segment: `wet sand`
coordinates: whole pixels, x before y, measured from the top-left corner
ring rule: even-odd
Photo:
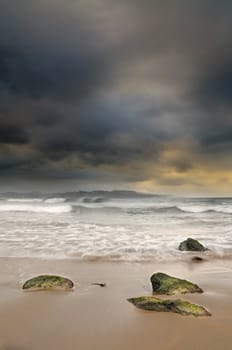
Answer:
[[[112,350],[193,350],[197,349],[224,350],[232,350],[232,261],[218,260],[195,264],[186,262],[168,263],[118,263],[96,262],[80,262],[73,260],[48,260],[0,258],[0,349],[11,350],[103,350],[107,349]],[[204,305],[212,313],[212,317],[197,318],[168,313],[147,312],[137,309],[125,299],[141,295],[151,294],[151,285],[149,280],[151,273],[162,271],[181,278],[186,278],[200,285],[204,290],[205,294],[185,295],[181,298]],[[24,281],[33,276],[44,273],[59,274],[71,278],[75,284],[75,292],[24,292],[20,289]],[[90,284],[94,282],[106,282],[107,286],[103,288]]]

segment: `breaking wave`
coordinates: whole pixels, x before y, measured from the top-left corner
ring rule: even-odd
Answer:
[[[43,202],[43,199],[41,198],[10,198],[6,200],[8,201],[6,202],[11,202],[9,203],[13,202],[14,204],[14,202],[23,203],[31,203],[29,202],[34,203]]]
[[[197,210],[183,209],[177,206],[163,207],[145,207],[135,208],[115,206],[98,206],[72,205],[72,211],[77,213],[88,212],[88,211],[92,212],[97,211],[95,212],[116,213],[123,213],[131,215],[157,214],[164,214],[162,215],[168,214],[173,215],[190,214],[194,215],[199,214],[215,214],[232,215],[232,209],[223,211],[224,210],[215,210],[211,209],[205,210]]]
[[[103,198],[85,198],[80,202],[68,202],[66,198],[55,197],[44,199],[37,198],[17,199],[8,199],[0,202],[0,212],[21,212],[56,213],[66,213],[70,212],[78,214],[92,212],[110,214],[119,214],[121,213],[131,215],[174,215],[178,216],[183,215],[201,215],[205,214],[210,216],[215,214],[222,215],[232,215],[232,208],[214,209],[193,208],[174,206],[152,206],[130,207],[116,203],[118,205],[109,205],[103,204],[104,200]]]
[[[87,198],[83,198],[82,201],[84,203],[102,203],[106,201],[106,199],[101,197],[94,198],[88,197]]]
[[[60,213],[64,213],[71,212],[72,210],[72,206],[67,204],[63,205],[48,205],[44,204],[40,205],[20,204],[1,204],[0,207],[0,212],[24,212],[43,213],[56,213],[54,214]]]

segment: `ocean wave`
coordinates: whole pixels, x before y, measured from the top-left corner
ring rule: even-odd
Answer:
[[[0,258],[27,258],[53,260],[70,260],[78,262],[111,263],[137,263],[141,264],[146,263],[160,263],[164,264],[169,263],[180,263],[191,264],[193,267],[192,257],[188,256],[163,255],[150,256],[140,255],[136,255],[108,254],[104,255],[92,254],[83,254],[82,256],[78,254],[67,254],[61,252],[47,251],[44,250],[39,253],[35,251],[28,252],[24,251],[20,252],[0,252]],[[212,264],[212,262],[217,261],[221,262],[226,261],[231,263],[232,259],[232,255],[227,254],[225,255],[217,255],[209,257],[206,257],[205,262],[203,262],[205,271],[209,273],[218,272],[218,273],[225,272],[226,267],[223,266],[215,268]],[[228,270],[231,271],[231,267],[227,267]],[[205,263],[207,264],[205,267]]]
[[[133,208],[129,207],[111,206],[98,206],[78,205],[72,205],[74,213],[76,211],[84,212],[82,211],[92,211],[101,212],[99,211],[110,213],[108,212],[117,213],[115,212],[121,213],[125,213],[133,215],[146,214],[216,214],[214,213],[221,214],[228,214],[228,215],[232,214],[232,209],[230,213],[230,211],[216,210],[212,209],[204,210],[191,210],[183,209],[177,206],[159,207],[153,207],[155,206],[147,207],[137,207]],[[91,204],[95,204],[93,203],[88,203]]]
[[[41,198],[10,198],[6,200],[8,201],[6,202],[12,202],[25,203],[29,202],[27,203],[31,203],[35,202],[33,203],[43,202],[43,199]],[[1,199],[4,200],[6,199]]]
[[[50,204],[57,203],[62,203],[66,202],[66,198],[55,197],[53,198],[44,199],[46,200],[43,202],[48,203],[52,203]]]
[[[67,213],[72,211],[72,206],[67,204],[63,205],[44,205],[46,204],[39,205],[19,204],[1,204],[0,207],[0,212],[24,212],[43,213]]]
[[[73,258],[77,260],[83,261],[96,262],[131,262],[135,263],[158,262],[166,262],[164,263],[173,262],[179,262],[192,263],[192,257],[196,256],[196,254],[190,253],[189,255],[185,254],[176,254],[169,252],[163,253],[157,252],[153,255],[137,254],[136,253],[130,254],[121,254],[117,253],[105,254],[102,255],[98,254],[83,254],[82,256],[78,254],[71,254],[65,258]],[[220,260],[225,261],[223,260],[232,261],[232,254],[230,253],[220,254],[215,252],[210,255],[201,257],[207,262],[208,261]]]
[[[230,209],[226,208],[220,209],[202,209],[198,208],[194,209],[190,209],[186,208],[186,209],[179,208],[182,212],[194,214],[216,214],[231,215],[232,213],[232,208]]]
[[[8,251],[0,251],[0,257],[13,257],[47,259],[57,259],[74,260],[82,262],[115,262],[138,263],[150,263],[154,262],[163,263],[176,263],[180,262],[189,264],[193,264],[192,259],[196,254],[196,252],[181,252],[168,250],[164,251],[155,250],[146,253],[138,251],[131,251],[112,252],[105,250],[105,252],[89,251],[70,251],[69,249],[63,250],[57,250],[55,246],[47,248],[45,244],[40,250],[18,250],[11,249]],[[204,260],[204,263],[216,261],[232,261],[232,252],[224,252],[210,251],[207,253],[202,254],[198,253],[197,256],[201,256]],[[212,271],[212,265],[211,264],[208,271]]]
[[[213,214],[218,213],[216,214],[231,215],[232,213],[232,209],[222,210],[215,210],[211,209],[207,211],[206,210],[206,214],[207,212]]]
[[[88,197],[86,197],[82,199],[82,202],[85,203],[102,203],[107,199],[100,197],[94,198]]]
[[[160,214],[164,213],[164,214],[168,213],[175,214],[183,213],[187,213],[187,211],[181,209],[177,206],[160,207],[156,207],[152,206],[153,207],[135,208],[122,209],[129,214],[139,214],[156,213]]]
[[[185,208],[177,206],[170,206],[168,207],[154,207],[125,209],[125,211],[131,214],[144,214],[148,213],[169,214],[216,214],[231,215],[232,213],[232,209],[223,210],[211,209],[193,209]]]
[[[156,261],[177,261],[181,260],[191,264],[192,254],[201,256],[210,261],[216,259],[232,259],[232,224],[231,220],[232,208],[232,201],[200,200],[173,198],[117,198],[112,199],[110,195],[99,192],[91,194],[84,192],[73,196],[66,193],[24,194],[9,194],[0,200],[0,256],[37,257],[73,259],[84,261],[124,261],[133,262]],[[179,243],[188,237],[192,237],[197,239],[210,250],[203,253],[180,252],[178,249]]]
[[[186,214],[194,215],[201,214],[214,214],[231,215],[232,211],[227,211],[211,209],[203,210],[189,210],[181,208],[177,206],[157,207],[152,206],[144,207],[135,207],[135,208],[120,206],[111,206],[107,205],[95,206],[91,206],[91,204],[97,204],[93,202],[89,202],[84,205],[76,205],[72,204],[72,211],[82,213],[86,212],[90,212],[115,213],[123,213],[131,215],[157,214],[164,214],[162,215],[169,214],[175,215]]]
[[[98,206],[78,205],[72,205],[73,211],[74,212],[85,212],[92,211],[101,212],[124,213],[137,215],[136,214],[157,213],[184,213],[185,211],[180,209],[180,208],[174,206],[172,207],[145,207],[137,208],[139,207],[133,208],[129,207],[129,208],[125,207],[115,206]]]
[[[123,212],[123,208],[119,207],[109,206],[91,206],[91,204],[90,202],[88,206],[87,202],[86,205],[76,205],[72,204],[72,212],[75,213],[79,214],[90,213],[92,212],[93,214],[95,211],[96,215],[97,213],[108,214],[115,214],[119,213],[119,214]],[[93,202],[92,204],[94,205]]]
[[[163,206],[129,207],[117,203],[115,206],[111,205],[104,205],[102,198],[98,198],[92,199],[83,203],[79,203],[75,204],[66,200],[66,198],[52,197],[54,198],[41,199],[37,198],[29,199],[31,198],[23,199],[10,199],[0,202],[0,212],[8,212],[6,211],[15,212],[27,212],[62,213],[66,213],[70,212],[78,214],[98,213],[105,214],[109,214],[142,215],[167,215],[174,216],[189,215],[193,216],[200,215],[207,215],[211,216],[216,214],[225,216],[231,216],[232,212],[231,208],[215,209],[189,208],[174,206]]]

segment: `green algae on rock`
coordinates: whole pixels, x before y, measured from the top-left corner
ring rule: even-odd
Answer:
[[[180,243],[179,247],[178,249],[182,251],[206,251],[207,249],[198,241],[192,238],[188,238],[188,239]]]
[[[179,299],[173,300],[165,300],[150,296],[140,296],[142,297],[131,298],[127,300],[138,308],[149,311],[166,312],[172,312],[177,313],[183,315],[192,315],[196,317],[201,316],[211,316],[210,312],[202,306],[195,304],[193,304],[187,301]]]
[[[53,275],[41,275],[30,279],[25,282],[22,288],[25,290],[31,291],[36,290],[70,290],[73,288],[74,284],[70,279],[64,277]]]
[[[199,286],[190,282],[189,281],[170,276],[164,273],[160,272],[156,273],[151,276],[151,280],[153,291],[154,293],[162,295],[171,295],[181,293],[181,294],[190,293],[202,293],[203,291]]]

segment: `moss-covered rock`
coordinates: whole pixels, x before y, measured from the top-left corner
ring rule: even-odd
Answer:
[[[194,239],[190,238],[188,238],[188,239],[180,243],[179,247],[178,249],[182,251],[203,251],[207,250],[200,242]]]
[[[202,306],[195,304],[190,303],[187,301],[179,299],[173,300],[165,300],[154,297],[146,296],[140,296],[142,297],[131,298],[127,300],[138,308],[149,311],[166,312],[172,312],[177,313],[183,315],[204,316],[209,316],[211,315],[208,310],[207,310]]]
[[[181,294],[188,293],[196,293],[194,292],[202,293],[203,291],[199,286],[190,282],[189,281],[170,276],[164,273],[160,272],[156,273],[151,276],[151,280],[153,291],[154,293],[164,295],[169,295],[181,293]]]
[[[64,277],[53,275],[40,275],[26,281],[23,286],[22,288],[25,290],[32,290],[30,291],[37,290],[71,290],[74,286],[73,282],[69,279]]]

